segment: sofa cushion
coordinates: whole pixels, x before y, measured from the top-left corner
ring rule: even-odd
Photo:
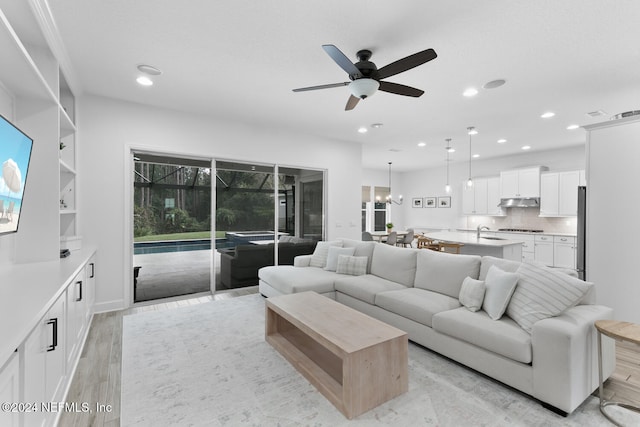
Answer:
[[[416,257],[417,249],[407,249],[384,244],[375,243],[372,260],[371,273],[379,277],[407,286],[413,286],[413,283],[416,270]]]
[[[459,296],[460,303],[468,309],[473,312],[480,310],[484,299],[485,291],[485,286],[484,281],[474,279],[467,277],[463,281]]]
[[[369,241],[365,242],[356,240],[346,239],[342,239],[343,243],[343,247],[354,247],[355,249],[353,255],[358,257],[365,256],[368,258],[367,263],[367,268],[366,272],[371,274],[371,265],[373,256],[373,252],[377,242],[373,241]]]
[[[375,304],[384,309],[424,325],[432,327],[432,317],[437,313],[460,307],[458,299],[454,298],[438,293],[416,288],[408,288],[401,290],[395,290],[378,293],[375,298]]]
[[[532,351],[531,336],[523,330],[510,318],[504,317],[498,321],[494,321],[484,311],[472,312],[462,307],[457,309],[441,312],[433,316],[432,325],[434,330],[477,346],[484,349],[522,363],[532,363]]]
[[[483,256],[481,260],[481,265],[478,280],[485,280],[488,271],[490,267],[494,265],[500,269],[506,272],[516,272],[522,262],[500,258],[489,256]]]
[[[481,257],[476,255],[468,255],[452,254],[428,250],[419,250],[417,257],[417,266],[414,287],[441,293],[457,299],[459,295],[462,283],[467,276],[477,280],[480,267]]]
[[[335,281],[335,290],[370,304],[374,304],[376,295],[378,293],[391,290],[406,289],[403,285],[369,274],[370,275],[352,276],[339,276]]]
[[[312,256],[310,263],[310,267],[315,267],[324,268],[326,265],[328,254],[329,247],[333,246],[342,247],[342,241],[325,241],[323,242],[318,242]]]
[[[589,291],[594,283],[586,282],[550,268],[525,262],[519,267],[518,272],[520,278],[507,310],[507,314],[513,319],[526,331],[530,333],[534,323],[543,319],[556,316],[578,303]]]
[[[489,268],[484,282],[486,290],[482,307],[484,311],[488,314],[491,319],[498,320],[502,317],[514,292],[519,277],[517,273],[505,272],[494,265]]]
[[[271,287],[284,294],[288,294],[307,291],[314,291],[320,293],[325,293],[334,291],[334,280],[339,277],[336,273],[317,268],[286,266],[270,266],[261,268],[258,273],[260,279],[270,285]]]
[[[323,269],[330,271],[336,271],[338,260],[339,255],[352,256],[354,252],[355,248],[348,248],[332,246],[333,247],[329,247],[326,265]]]
[[[338,260],[336,271],[338,274],[342,274],[358,276],[367,274],[367,267],[368,257],[364,256],[353,256],[339,255]]]

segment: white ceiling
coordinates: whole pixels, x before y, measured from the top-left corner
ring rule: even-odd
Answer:
[[[521,146],[530,145],[533,152],[584,143],[584,130],[565,130],[569,124],[586,124],[608,119],[611,115],[640,108],[640,0],[459,0],[455,1],[289,0],[48,0],[79,83],[84,92],[262,125],[322,136],[347,143],[363,143],[363,166],[382,170],[392,160],[396,171],[444,165],[446,138],[453,138],[453,161],[467,161],[469,140],[465,128],[475,126],[480,133],[473,138],[473,152],[485,158],[521,153]],[[355,53],[364,47],[373,51],[372,61],[381,67],[400,58],[433,47],[439,58],[387,80],[423,89],[425,94],[417,99],[380,92],[358,104],[354,111],[344,111],[349,92],[343,87],[293,94],[292,88],[347,81],[347,76],[320,47],[324,44],[334,44],[355,62]],[[150,64],[164,71],[149,89],[136,85],[137,64]],[[499,78],[506,79],[506,85],[489,91],[481,88],[484,83]],[[359,135],[357,128],[383,122],[383,127]],[[464,98],[461,93],[470,86],[481,90],[475,98]],[[591,119],[586,112],[604,110],[606,116]],[[555,111],[556,116],[545,121],[539,117],[544,111]],[[507,144],[495,143],[500,138],[507,138]],[[419,140],[428,144],[418,149]]]

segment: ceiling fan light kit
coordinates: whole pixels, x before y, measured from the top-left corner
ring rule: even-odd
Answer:
[[[360,100],[369,97],[379,90],[394,94],[412,97],[420,97],[425,91],[416,88],[392,82],[382,81],[384,79],[411,69],[437,58],[437,53],[432,49],[427,49],[396,61],[379,69],[373,62],[369,61],[372,54],[370,50],[363,49],[357,52],[358,62],[354,63],[334,45],[323,45],[322,47],[325,51],[348,75],[351,82],[346,82],[329,84],[293,89],[294,92],[299,92],[348,86],[351,93],[344,110],[353,110]]]

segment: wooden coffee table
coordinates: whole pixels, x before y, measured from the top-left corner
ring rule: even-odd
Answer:
[[[368,316],[314,292],[304,292],[266,299],[266,318],[265,339],[277,350],[333,404],[349,419],[361,414],[407,391],[408,387],[408,337],[407,333]]]

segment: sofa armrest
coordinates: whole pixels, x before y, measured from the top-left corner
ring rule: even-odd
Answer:
[[[582,403],[598,386],[598,365],[597,332],[594,326],[596,320],[613,318],[613,309],[598,305],[579,305],[569,309],[559,316],[542,320],[534,324],[531,335],[533,356],[533,388],[535,397],[569,414]],[[603,374],[606,379],[615,369],[615,344],[613,340],[603,340]]]
[[[313,255],[299,255],[294,258],[294,266],[297,267],[309,267],[312,256]]]

